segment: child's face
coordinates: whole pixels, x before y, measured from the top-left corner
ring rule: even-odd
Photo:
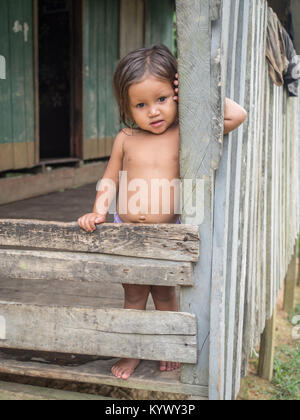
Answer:
[[[174,99],[174,90],[170,82],[159,79],[153,76],[148,76],[143,81],[133,84],[129,89],[130,110],[132,117],[140,129],[156,134],[162,134],[175,122],[177,114],[177,104]]]

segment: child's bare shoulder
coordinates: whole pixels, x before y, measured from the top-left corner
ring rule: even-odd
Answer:
[[[119,132],[122,133],[125,138],[131,138],[136,137],[139,133],[140,135],[140,131],[139,129],[129,128],[127,127],[123,129]]]

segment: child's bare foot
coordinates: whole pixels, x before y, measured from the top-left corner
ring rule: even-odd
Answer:
[[[180,363],[176,362],[167,362],[161,361],[160,364],[160,371],[172,371],[180,368]]]
[[[122,358],[124,359],[120,359],[111,369],[112,374],[117,377],[125,380],[129,378],[132,374],[140,362],[140,359],[136,359]]]

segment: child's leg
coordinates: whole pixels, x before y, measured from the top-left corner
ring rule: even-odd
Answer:
[[[163,286],[151,286],[151,292],[156,309],[162,311],[178,311],[179,309],[177,296],[175,287]],[[180,363],[174,362],[169,362],[161,361],[160,366],[160,371],[169,371],[180,368]]]
[[[148,297],[150,292],[151,286],[137,285],[123,285],[125,296],[124,309],[130,309],[145,310],[146,308]],[[122,358],[112,367],[111,371],[115,377],[124,379],[128,379],[134,371],[140,362],[140,359]]]

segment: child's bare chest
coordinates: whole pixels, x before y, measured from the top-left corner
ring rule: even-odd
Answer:
[[[124,149],[124,157],[123,164],[124,170],[128,170],[136,168],[144,168],[145,171],[152,168],[165,170],[169,168],[179,167],[179,150],[180,144],[179,139],[179,135],[167,135],[158,137],[156,136],[143,137],[143,136],[130,139],[126,143]]]

